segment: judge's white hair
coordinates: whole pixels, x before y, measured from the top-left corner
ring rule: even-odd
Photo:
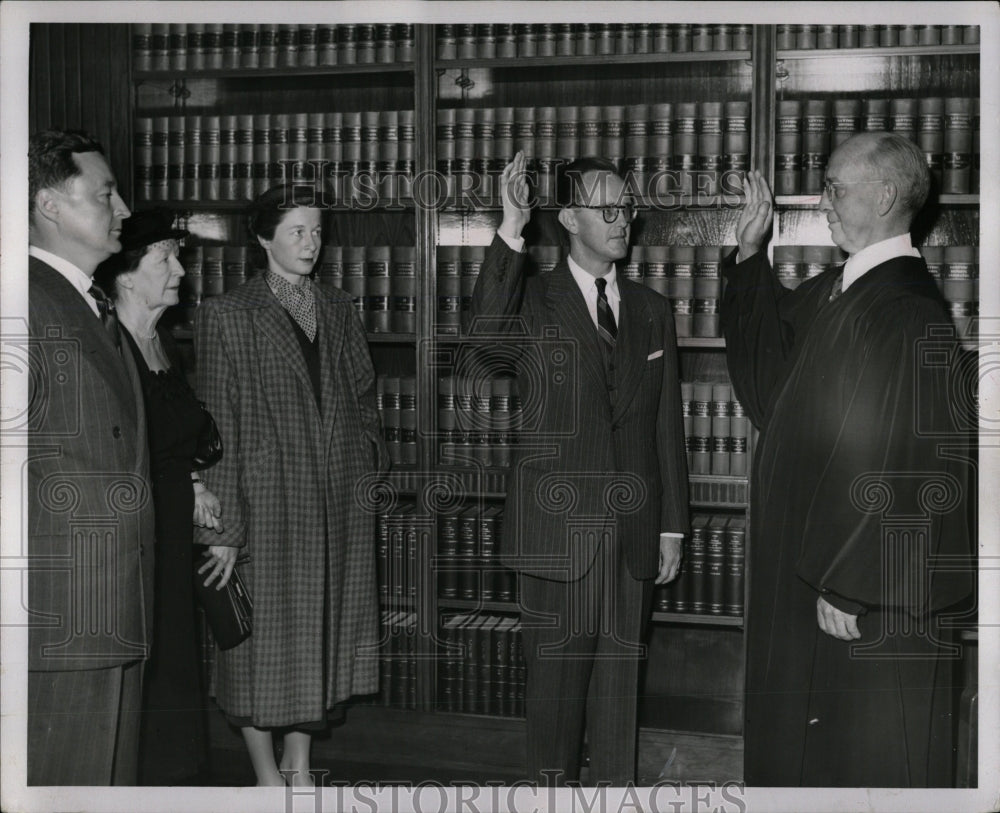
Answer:
[[[890,180],[896,185],[900,208],[912,220],[924,205],[927,199],[930,187],[930,174],[924,155],[915,143],[898,134],[889,132],[872,133],[873,138],[870,143],[870,147],[863,159],[868,165],[873,174]]]

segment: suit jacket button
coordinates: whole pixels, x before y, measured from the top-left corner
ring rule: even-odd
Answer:
[[[121,431],[119,426],[114,426],[112,430],[112,433],[113,437],[117,439],[121,437]]]

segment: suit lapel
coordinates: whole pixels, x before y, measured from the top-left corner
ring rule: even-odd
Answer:
[[[555,321],[565,327],[567,335],[559,338],[572,338],[578,341],[581,368],[590,376],[595,386],[607,397],[607,382],[603,358],[604,351],[600,346],[597,332],[582,294],[564,259],[556,267],[548,276],[545,298],[546,304],[555,317]]]
[[[642,296],[625,280],[619,279],[620,302],[619,329],[614,355],[616,367],[619,373],[619,383],[617,388],[612,411],[612,421],[618,420],[627,408],[640,381],[649,347],[650,317]]]
[[[58,310],[58,324],[50,326],[61,328],[62,335],[77,342],[83,358],[87,360],[107,382],[111,391],[121,394],[130,393],[134,397],[121,397],[129,406],[131,416],[138,426],[142,394],[140,389],[136,398],[137,374],[134,378],[128,370],[127,347],[120,354],[98,316],[93,313],[76,288],[57,271],[33,256],[30,260],[36,283],[45,288]]]

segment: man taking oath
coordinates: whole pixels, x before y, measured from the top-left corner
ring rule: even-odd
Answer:
[[[972,487],[971,444],[953,427],[955,339],[942,343],[953,353],[923,353],[930,336],[939,350],[950,323],[944,301],[908,234],[928,195],[930,175],[919,147],[896,134],[871,132],[853,136],[831,155],[819,210],[825,214],[833,241],[850,256],[843,268],[833,268],[790,291],[779,284],[763,250],[773,217],[770,189],[759,172],[750,172],[745,183],[746,203],[737,227],[737,264],[727,264],[722,316],[730,372],[737,394],[760,433],[753,465],[744,778],[747,784],[773,786],[950,787],[952,759],[951,672],[956,654],[939,614],[971,591],[968,502]]]
[[[515,352],[525,420],[508,480],[500,560],[518,572],[527,676],[526,697],[528,777],[546,786],[579,780],[581,747],[586,724],[591,759],[588,782],[620,786],[636,780],[638,666],[643,655],[642,630],[649,616],[653,586],[674,579],[680,563],[682,535],[688,530],[686,465],[674,326],[669,302],[648,288],[617,276],[614,264],[626,256],[635,209],[614,164],[599,158],[580,158],[562,169],[557,181],[558,219],[569,244],[568,256],[547,274],[526,274],[521,233],[530,219],[524,157],[520,152],[501,174],[504,217],[485,259],[473,294],[473,312],[486,332]]]

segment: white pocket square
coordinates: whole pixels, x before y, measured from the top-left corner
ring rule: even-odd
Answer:
[[[647,361],[653,360],[662,356],[663,354],[663,349],[655,351],[647,356]]]

